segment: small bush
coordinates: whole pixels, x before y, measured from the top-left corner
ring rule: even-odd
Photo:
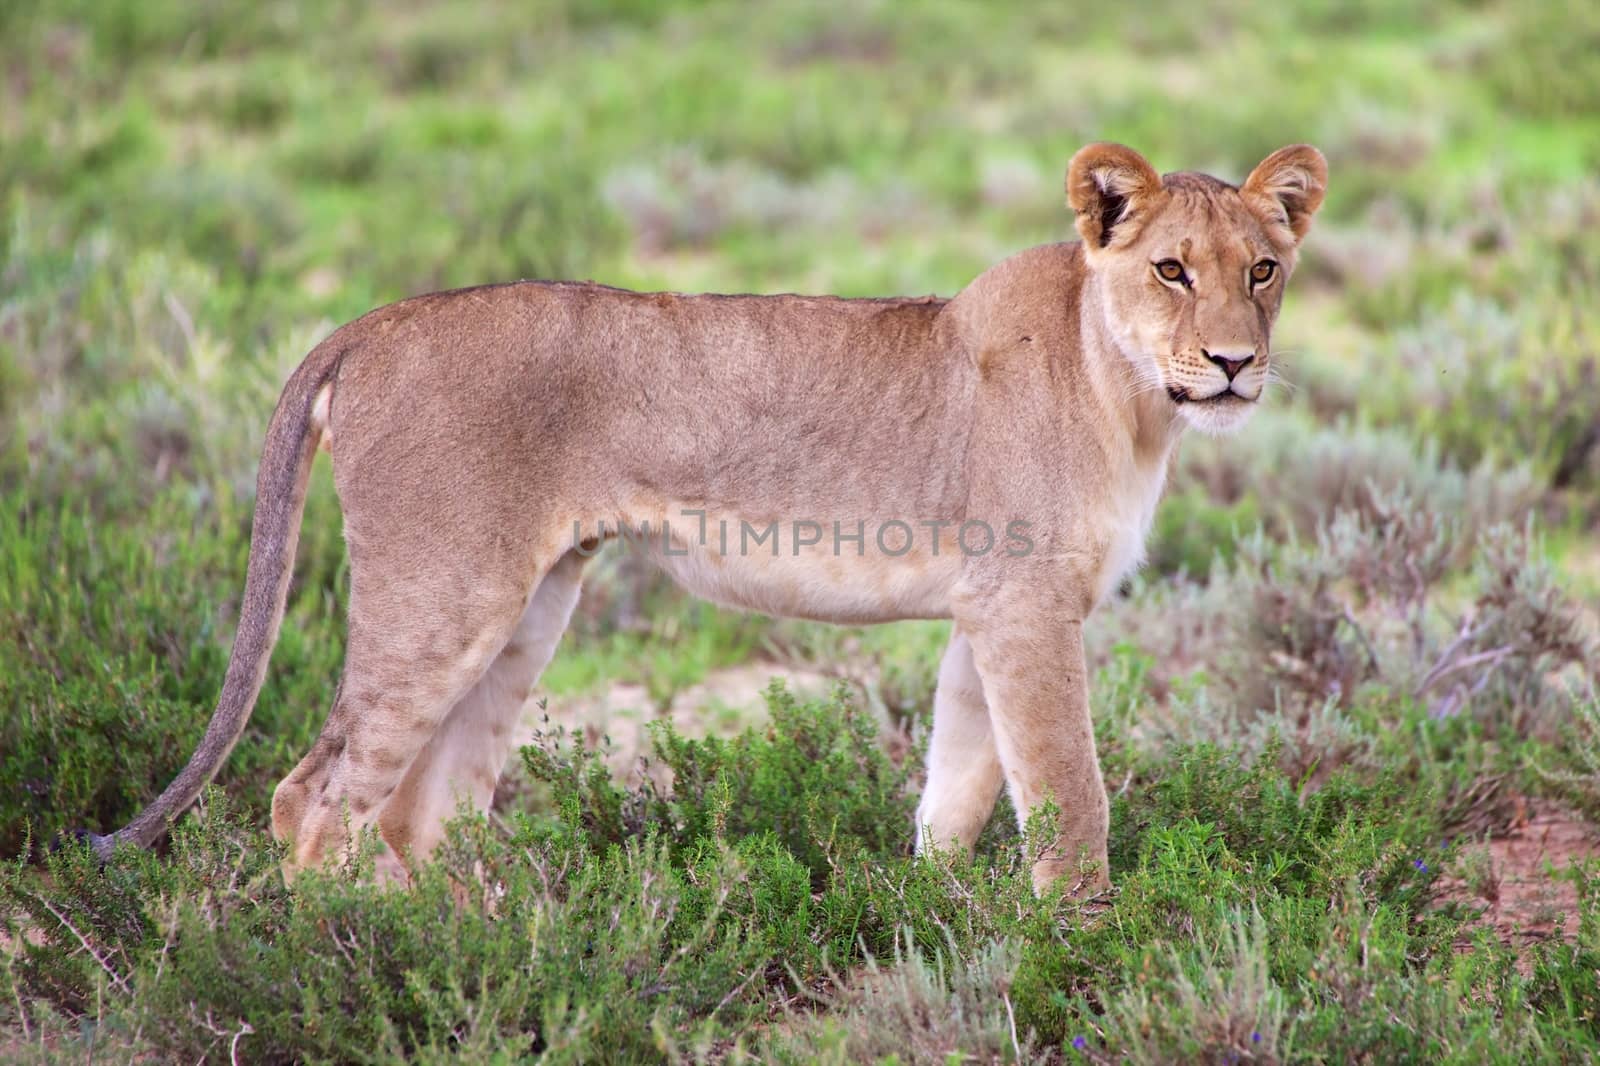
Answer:
[[[1600,415],[1589,400],[1600,387],[1600,319],[1579,301],[1558,312],[1543,310],[1537,315],[1513,315],[1495,304],[1461,296],[1446,309],[1403,331],[1395,340],[1394,367],[1404,378],[1379,401],[1367,405],[1372,416],[1387,422],[1405,422],[1456,462],[1471,466],[1487,460],[1530,466],[1541,482],[1559,489],[1591,490],[1600,485]]]
[[[1560,729],[1561,743],[1534,767],[1539,776],[1592,819],[1600,819],[1600,691],[1591,680],[1587,693],[1580,691],[1572,703],[1573,716]]]
[[[1273,979],[1269,961],[1268,932],[1259,913],[1235,918],[1232,936],[1215,948],[1202,942],[1198,951],[1175,953],[1164,962],[1172,984],[1153,995],[1147,990],[1135,989],[1114,1000],[1107,1012],[1107,1028],[1124,1037],[1123,1052],[1129,1062],[1151,1064],[1184,1061],[1272,1062],[1280,1058],[1287,1034],[1286,995]]]
[[[616,843],[653,825],[682,849],[705,840],[735,839],[768,834],[805,864],[815,880],[822,881],[842,863],[903,852],[916,798],[907,792],[908,767],[894,765],[880,745],[878,721],[846,702],[842,689],[835,702],[801,704],[776,681],[766,694],[771,723],[763,732],[748,731],[733,739],[689,739],[662,725],[653,725],[653,756],[672,784],[665,792],[648,771],[638,792],[614,784],[599,752],[579,746],[562,747],[560,732],[523,751],[528,771],[578,803],[562,808],[562,815],[601,841]]]
[[[820,1013],[797,1013],[788,1020],[792,1033],[771,1043],[763,1056],[782,1063],[852,1063],[894,1061],[914,1066],[943,1066],[953,1060],[988,1063],[1037,1061],[1038,1051],[1024,1035],[1018,1035],[1009,990],[1020,959],[1020,945],[1013,941],[994,941],[964,964],[952,948],[928,956],[915,949],[912,934],[907,931],[890,967],[869,958],[854,979],[836,978],[832,991],[820,997]]]
[[[1212,573],[1205,582],[1151,588],[1137,601],[1111,604],[1097,640],[1116,639],[1144,650],[1151,657],[1150,684],[1167,699],[1146,739],[1168,734],[1181,739],[1241,739],[1251,734],[1263,714],[1317,758],[1359,749],[1344,739],[1331,711],[1382,696],[1415,700],[1437,719],[1466,713],[1502,736],[1550,736],[1571,705],[1562,678],[1594,671],[1598,653],[1579,606],[1563,592],[1535,537],[1502,525],[1475,533],[1438,510],[1374,490],[1365,513],[1346,510],[1320,526],[1313,543],[1293,539],[1281,549],[1261,535],[1242,539],[1233,567]],[[1461,560],[1477,558],[1467,587],[1458,577]]]
[[[1355,512],[1369,521],[1382,521],[1389,500],[1402,497],[1421,510],[1449,516],[1460,536],[1452,545],[1451,565],[1462,565],[1470,559],[1477,536],[1492,525],[1521,519],[1539,496],[1538,482],[1523,466],[1464,465],[1428,440],[1420,442],[1397,430],[1377,430],[1354,425],[1314,426],[1294,415],[1265,412],[1246,430],[1244,440],[1198,442],[1185,448],[1174,476],[1174,488],[1163,501],[1150,544],[1151,561],[1162,571],[1171,571],[1177,561],[1191,576],[1206,577],[1213,556],[1230,563],[1258,525],[1270,539],[1313,538],[1341,511]]]

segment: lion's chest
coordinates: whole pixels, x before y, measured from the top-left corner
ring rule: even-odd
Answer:
[[[1107,516],[1106,545],[1096,583],[1094,603],[1098,605],[1144,562],[1148,535],[1166,482],[1168,465],[1164,455],[1159,462],[1136,470],[1120,482],[1120,490],[1114,497]]]

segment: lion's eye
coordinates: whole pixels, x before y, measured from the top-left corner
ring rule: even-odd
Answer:
[[[1156,263],[1155,268],[1158,275],[1162,280],[1169,282],[1188,284],[1188,278],[1182,265],[1177,259],[1166,259]]]
[[[1271,280],[1275,273],[1277,266],[1275,261],[1268,259],[1264,259],[1254,264],[1250,272],[1252,287],[1263,284]]]

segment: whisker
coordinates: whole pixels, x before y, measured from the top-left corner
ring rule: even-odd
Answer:
[[[1164,385],[1152,375],[1148,376],[1141,375],[1133,381],[1125,384],[1119,395],[1119,403],[1125,404],[1147,393],[1164,391]]]
[[[1291,392],[1298,391],[1300,385],[1274,366],[1267,368],[1265,385],[1277,384],[1286,391]]]
[[[1148,392],[1155,392],[1163,387],[1158,374],[1152,369],[1137,365],[1131,362],[1124,362],[1122,369],[1122,379],[1118,392],[1118,403],[1124,405]]]

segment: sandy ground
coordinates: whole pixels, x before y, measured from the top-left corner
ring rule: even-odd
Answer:
[[[1502,944],[1525,949],[1559,935],[1570,941],[1576,934],[1578,899],[1576,887],[1570,879],[1556,876],[1572,863],[1600,856],[1600,842],[1595,828],[1555,803],[1541,800],[1517,801],[1517,813],[1509,830],[1485,843],[1469,844],[1461,866],[1469,872],[1466,877],[1454,876],[1441,882],[1441,899],[1485,908],[1469,929],[1492,928]],[[1457,942],[1457,950],[1466,951],[1472,944],[1469,936]],[[1525,951],[1518,968],[1531,973]]]

